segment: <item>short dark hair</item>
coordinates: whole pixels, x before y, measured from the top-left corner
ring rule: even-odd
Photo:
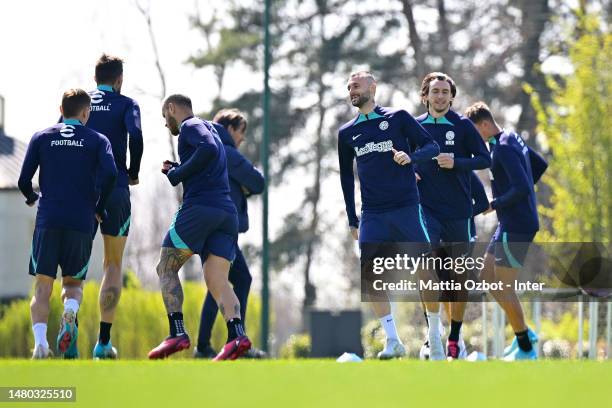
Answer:
[[[168,96],[164,102],[163,107],[164,109],[167,108],[168,104],[171,103],[185,107],[190,108],[188,109],[192,110],[192,103],[190,98],[184,95],[180,94],[173,94],[169,96]]]
[[[95,72],[96,82],[99,84],[110,84],[117,80],[123,73],[123,60],[118,57],[109,55],[104,53],[98,60],[95,67]]]
[[[429,92],[430,83],[435,80],[445,81],[449,83],[452,97],[455,98],[457,92],[456,85],[453,79],[448,75],[444,73],[440,72],[431,72],[425,76],[422,82],[421,89],[421,97],[427,96]]]
[[[361,70],[363,71],[357,71],[350,74],[349,78],[357,77],[360,78],[365,78],[369,80],[371,82],[376,83],[376,80],[374,76],[371,72],[366,70]]]
[[[242,126],[246,130],[248,122],[244,114],[237,109],[234,108],[230,109],[223,109],[217,112],[212,121],[220,124],[227,129],[230,126],[236,130],[240,130]]]
[[[63,95],[61,105],[64,118],[69,118],[77,116],[84,109],[90,107],[90,97],[87,92],[81,89],[70,89],[65,91]]]
[[[475,103],[469,107],[465,111],[465,116],[470,119],[473,123],[477,124],[485,120],[491,121],[490,122],[495,124],[495,120],[489,108],[484,102],[480,101]]]

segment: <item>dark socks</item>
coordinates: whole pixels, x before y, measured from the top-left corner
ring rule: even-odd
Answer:
[[[173,337],[179,336],[185,334],[183,315],[181,312],[175,312],[168,314],[170,332],[170,336]]]
[[[451,328],[448,340],[453,341],[457,341],[459,340],[460,330],[462,325],[462,321],[456,321],[451,319]]]
[[[240,318],[234,318],[227,321],[228,337],[227,342],[229,342],[235,339],[240,336],[245,336],[245,332]]]
[[[532,350],[532,345],[529,339],[528,334],[528,330],[524,330],[524,331],[515,333],[518,343],[520,349],[526,352],[528,352]]]
[[[104,345],[107,345],[110,340],[110,334],[112,323],[108,323],[106,322],[100,321],[99,338],[99,342]]]

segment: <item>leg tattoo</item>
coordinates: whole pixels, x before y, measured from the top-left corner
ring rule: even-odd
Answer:
[[[159,263],[157,267],[157,272],[160,279],[160,285],[165,306],[168,313],[182,312],[183,294],[182,287],[178,276],[178,272],[184,263],[188,260],[192,253],[189,251],[172,248],[162,248]]]
[[[104,312],[109,312],[113,311],[116,307],[118,303],[120,295],[120,289],[116,287],[109,287],[102,290],[100,294],[100,303],[102,308]]]

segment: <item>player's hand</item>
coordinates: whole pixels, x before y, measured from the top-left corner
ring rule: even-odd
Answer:
[[[134,186],[139,184],[139,179],[137,178],[135,179],[129,178],[129,181],[128,182],[130,186]]]
[[[103,221],[103,220],[102,216],[96,213],[95,216],[95,217],[97,221],[97,222],[101,224]]]
[[[454,166],[454,157],[449,153],[440,153],[437,157],[438,165],[442,168],[448,169],[452,169]]]
[[[30,207],[34,207],[36,203],[40,197],[38,193],[34,192],[34,195],[27,200],[26,201],[25,203]]]
[[[392,148],[392,151],[394,155],[393,160],[400,165],[406,165],[410,163],[411,161],[410,157],[405,152],[401,151],[397,151],[396,149]]]
[[[359,228],[353,227],[351,225],[350,230],[350,232],[354,240],[358,240],[359,238]]]
[[[419,173],[415,172],[415,177],[417,182],[420,181],[421,181],[421,175],[420,177]]]
[[[162,165],[161,171],[162,173],[167,175],[168,171],[174,167],[176,167],[179,165],[178,163],[167,160],[165,160]]]
[[[484,215],[485,215],[489,213],[494,211],[494,210],[491,206],[490,204],[486,210],[481,213]]]

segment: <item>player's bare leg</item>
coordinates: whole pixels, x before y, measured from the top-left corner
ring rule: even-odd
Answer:
[[[118,236],[102,235],[104,242],[104,260],[103,264],[104,274],[101,283],[99,295],[100,323],[100,329],[98,342],[95,347],[93,352],[94,358],[116,358],[117,354],[116,350],[112,345],[110,341],[110,333],[116,310],[120,298],[123,283],[122,278],[122,260],[127,239],[125,236]]]
[[[184,264],[194,253],[187,249],[182,249],[162,247],[160,254],[160,259],[156,268],[160,281],[160,286],[164,303],[168,316],[170,328],[170,336],[165,339],[161,344],[149,352],[149,358],[154,359],[164,358],[176,352],[190,347],[190,340],[185,330],[182,312],[183,296],[182,286],[178,274],[179,270]]]
[[[34,294],[30,303],[32,325],[34,333],[35,341],[34,349],[32,359],[41,359],[48,358],[51,354],[46,334],[50,307],[50,299],[53,287],[54,279],[46,275],[38,274],[35,279],[35,283]]]
[[[127,237],[121,236],[115,237],[113,236],[103,235],[104,245],[104,264],[103,262],[104,274],[100,288],[99,301],[101,321],[105,322],[112,323],[114,319],[116,309],[121,295],[122,283],[122,260],[127,239]]]
[[[481,273],[481,278],[489,282],[500,280],[504,283],[503,291],[491,291],[489,292],[502,308],[506,314],[509,322],[515,332],[520,332],[526,330],[527,328],[522,307],[514,289],[514,283],[518,275],[518,270],[514,268],[509,268],[497,265],[495,263],[494,255],[487,253],[485,257],[485,262],[484,267]],[[510,288],[506,287],[506,284],[511,284]]]
[[[210,254],[207,258],[204,264],[204,276],[207,287],[216,301],[223,316],[227,324],[228,332],[227,342],[221,351],[214,360],[234,360],[250,349],[251,343],[246,334],[242,325],[240,313],[240,305],[234,291],[230,285],[228,279],[228,275],[231,263],[225,258]]]
[[[495,265],[495,258],[493,254],[486,253],[484,267],[480,274],[481,278],[489,282],[500,280],[503,282],[503,290],[489,292],[505,312],[516,336],[513,340],[512,344],[504,349],[504,356],[510,360],[515,359],[510,355],[516,352],[520,352],[518,345],[519,341],[523,342],[523,347],[536,344],[538,340],[537,334],[527,327],[522,306],[514,289],[514,283],[519,273],[518,269]],[[529,351],[534,356],[538,356],[533,352]],[[510,284],[509,289],[505,284]],[[530,358],[534,358],[530,354]],[[519,336],[522,338],[520,341]]]

